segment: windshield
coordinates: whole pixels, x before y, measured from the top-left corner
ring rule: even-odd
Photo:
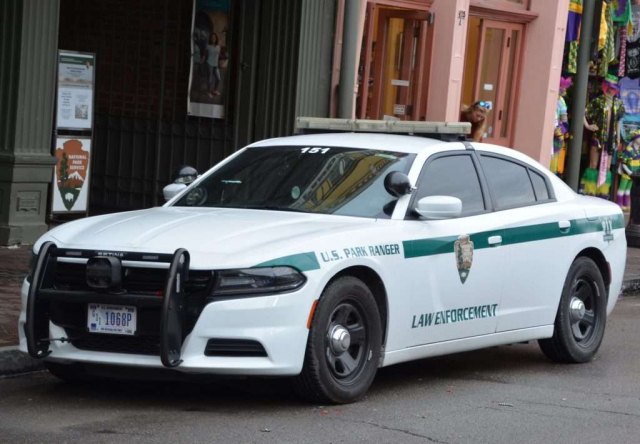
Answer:
[[[384,189],[384,176],[393,171],[408,172],[415,155],[404,153],[351,148],[282,146],[284,147],[254,148],[248,149],[208,176],[177,202],[174,206],[263,209],[377,218],[390,218],[396,199]]]

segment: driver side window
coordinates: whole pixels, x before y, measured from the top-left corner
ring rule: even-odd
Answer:
[[[451,155],[440,157],[426,163],[421,173],[415,199],[414,204],[420,199],[431,196],[447,196],[459,198],[462,202],[462,208],[461,217],[468,216],[484,212],[486,208],[477,171],[473,161],[469,153],[459,155]]]

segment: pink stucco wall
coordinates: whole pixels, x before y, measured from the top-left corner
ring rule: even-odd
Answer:
[[[540,15],[525,26],[525,41],[522,53],[522,66],[514,136],[514,148],[526,154],[548,166],[550,161],[554,121],[562,62],[566,22],[568,13],[569,0],[531,0],[531,11]],[[427,120],[436,121],[458,121],[464,66],[470,0],[435,0],[432,9],[435,14],[435,39],[427,115]],[[460,24],[459,11],[465,11],[466,18]]]
[[[435,0],[431,10],[435,13],[434,32],[434,47],[429,89],[429,99],[427,107],[427,121],[457,121],[459,117],[459,107],[462,90],[463,73],[469,9],[469,0]],[[459,11],[465,11],[466,18],[461,21],[458,17]]]
[[[525,26],[525,40],[522,52],[520,86],[516,107],[517,111],[514,132],[514,148],[548,166],[550,161],[559,81],[561,72],[566,24],[570,0],[530,0],[530,10],[539,16]],[[470,0],[434,0],[431,10],[435,13],[434,41],[427,110],[427,121],[458,121],[461,101]],[[364,20],[364,6],[367,0],[359,0],[361,4],[361,27]],[[498,4],[497,0],[486,0],[486,5],[491,6]],[[460,21],[459,14],[462,10],[466,17]]]
[[[559,81],[561,73],[566,25],[568,14],[569,0],[531,0],[531,11],[538,13],[539,17],[526,26],[523,53],[523,60],[520,92],[516,119],[514,148],[541,162],[544,166],[549,166],[551,154],[554,125],[554,115],[556,111]]]

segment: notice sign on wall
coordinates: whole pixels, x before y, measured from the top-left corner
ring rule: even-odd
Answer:
[[[95,58],[94,54],[84,54],[61,51],[59,52],[58,75],[57,120],[56,126],[63,129],[92,130],[93,112],[94,72]]]
[[[53,213],[87,212],[89,186],[89,174],[91,147],[91,138],[57,137],[55,156],[59,160],[54,170]]]

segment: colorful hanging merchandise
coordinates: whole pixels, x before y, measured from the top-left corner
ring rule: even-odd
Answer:
[[[612,0],[611,4],[612,10],[612,19],[615,24],[621,25],[625,28],[628,28],[632,26],[632,9],[631,0]],[[631,32],[631,29],[627,29],[627,32]]]
[[[567,64],[566,69],[568,73],[575,74],[577,71],[577,57],[579,42],[580,28],[582,19],[583,7],[583,0],[570,0],[569,13],[568,17],[566,37],[565,41],[569,43],[569,50],[567,56]]]
[[[603,9],[604,21],[601,22],[599,43],[599,49],[602,49],[602,56],[599,67],[599,74],[603,77],[607,75],[609,69],[609,65],[615,58],[615,35],[613,21],[612,5],[605,2],[603,4]]]
[[[630,176],[640,168],[640,129],[631,133],[630,141],[625,150],[620,153],[619,157],[620,161],[619,163],[618,172],[621,176],[615,202],[625,211],[630,211],[630,194],[633,183]]]
[[[560,175],[564,174],[564,166],[566,155],[566,147],[565,140],[569,137],[568,110],[564,97],[567,89],[571,86],[573,80],[569,77],[566,78],[562,77],[560,83],[556,114],[552,156],[551,160],[550,169],[553,173]]]
[[[623,78],[626,73],[626,68],[627,34],[627,28],[623,26],[620,30],[620,49],[619,64],[618,77]]]
[[[585,128],[592,132],[589,160],[589,167],[585,171],[581,181],[581,189],[585,194],[609,199],[611,180],[610,168],[612,156],[620,142],[619,124],[625,113],[625,109],[622,100],[616,97],[619,89],[617,76],[607,75],[602,83],[603,94],[594,99],[587,105],[585,113]]]

